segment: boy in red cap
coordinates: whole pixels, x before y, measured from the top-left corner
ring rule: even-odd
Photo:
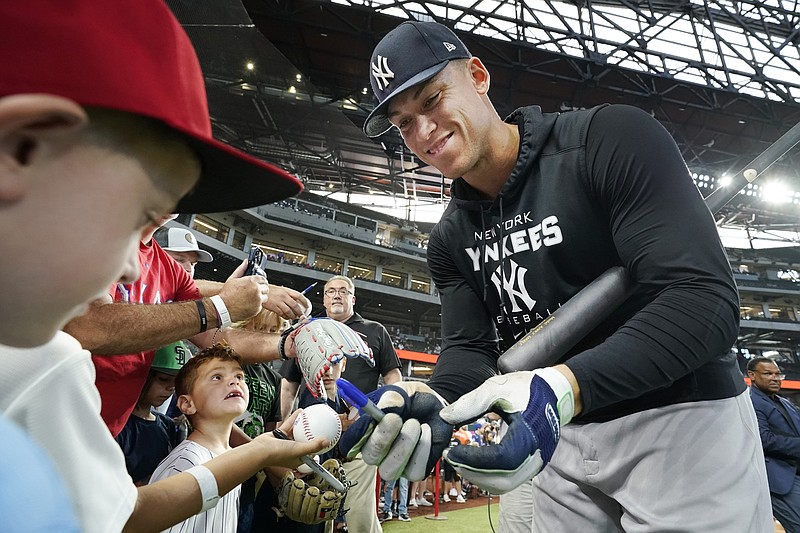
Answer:
[[[21,427],[48,452],[68,488],[83,532],[160,531],[214,505],[219,497],[268,464],[297,466],[299,457],[325,447],[325,442],[298,443],[262,436],[218,458],[159,483],[136,489],[126,471],[124,457],[99,415],[100,405],[90,356],[75,339],[59,331],[69,319],[81,313],[89,300],[101,296],[114,280],[132,281],[139,275],[136,255],[141,233],[165,213],[222,211],[250,207],[285,198],[301,190],[296,178],[212,139],[202,75],[194,50],[178,22],[161,0],[32,0],[24,3],[0,2],[0,193],[0,226],[5,228],[0,255],[0,355],[5,367],[0,379],[0,411]],[[58,258],[58,276],[52,262],[42,260],[42,243],[47,243],[47,257]]]

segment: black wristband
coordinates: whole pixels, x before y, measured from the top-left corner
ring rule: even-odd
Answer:
[[[206,331],[208,327],[207,317],[205,308],[202,299],[195,301],[197,307],[200,320],[200,331],[201,333]]]
[[[281,334],[278,343],[278,347],[279,355],[281,360],[285,361],[289,359],[285,352],[285,343],[288,336],[293,330],[293,328],[289,328]]]

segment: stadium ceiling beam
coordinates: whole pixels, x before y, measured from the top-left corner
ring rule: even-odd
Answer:
[[[394,193],[410,183],[442,182],[441,175],[408,160],[400,137],[394,130],[372,143],[359,130],[373,103],[369,90],[365,95],[370,50],[386,32],[404,18],[436,19],[454,27],[467,46],[488,65],[492,74],[492,98],[502,115],[520,105],[539,103],[547,112],[587,107],[606,102],[628,103],[649,111],[674,135],[691,170],[718,176],[735,171],[800,119],[800,98],[790,98],[800,85],[800,73],[793,82],[770,78],[771,72],[795,73],[798,62],[798,14],[769,2],[658,2],[646,1],[608,2],[508,1],[484,0],[461,6],[449,1],[416,2],[398,1],[242,0],[257,28],[272,44],[282,61],[303,74],[304,101],[291,104],[275,92],[284,90],[294,74],[262,72],[262,78],[246,91],[233,80],[219,87],[245,98],[261,98],[282,120],[239,133],[239,138],[266,159],[295,159],[295,165],[306,167],[316,183],[336,182],[347,192],[363,186]],[[681,40],[698,52],[688,59],[655,44],[656,40],[680,29]],[[800,191],[800,166],[795,155],[780,165]],[[629,24],[613,18],[623,12]],[[325,158],[335,153],[335,165]],[[607,32],[617,33],[613,43]]]

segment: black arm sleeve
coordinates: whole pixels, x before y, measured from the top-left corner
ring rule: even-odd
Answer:
[[[300,384],[303,378],[298,365],[296,363],[296,359],[288,359],[283,362],[280,368],[279,374],[289,382]]]
[[[667,387],[726,353],[736,340],[739,316],[738,297],[728,262],[718,236],[714,220],[693,183],[676,144],[666,130],[648,114],[630,106],[611,106],[597,112],[588,131],[586,165],[593,196],[599,198],[609,217],[615,247],[624,265],[632,276],[653,299],[603,343],[574,357],[566,363],[577,377],[586,413]],[[693,385],[702,389],[703,382]]]
[[[454,401],[467,392],[472,390],[497,373],[497,362],[499,351],[497,335],[493,324],[481,300],[458,272],[451,261],[440,236],[435,230],[431,236],[428,248],[428,266],[440,295],[442,318],[442,347],[432,376],[428,384],[449,402]]]

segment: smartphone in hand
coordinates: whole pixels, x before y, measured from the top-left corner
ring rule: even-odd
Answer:
[[[262,250],[256,246],[252,246],[249,253],[247,270],[245,272],[244,276],[259,275],[267,279],[266,266],[267,259]]]

